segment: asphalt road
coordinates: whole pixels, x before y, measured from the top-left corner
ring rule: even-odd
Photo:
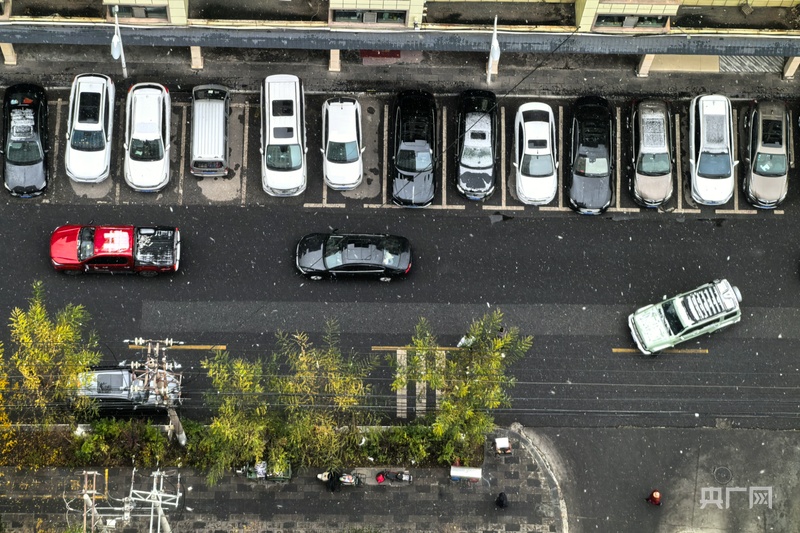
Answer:
[[[515,200],[511,177],[484,206],[460,200],[452,184],[445,179],[432,209],[402,210],[386,206],[386,140],[390,102],[388,95],[364,95],[367,178],[359,189],[347,194],[325,191],[320,174],[318,109],[325,95],[309,95],[309,188],[300,199],[272,199],[261,191],[258,161],[258,106],[253,93],[238,94],[231,121],[232,175],[220,180],[197,180],[187,173],[189,109],[187,93],[173,92],[172,183],[162,194],[144,195],[130,191],[121,180],[121,127],[116,128],[115,177],[95,187],[69,183],[62,166],[67,93],[55,91],[51,97],[51,166],[55,174],[47,194],[37,201],[2,200],[4,223],[0,228],[7,252],[0,266],[0,314],[25,304],[33,280],[44,280],[51,310],[72,302],[88,307],[108,361],[132,356],[123,340],[138,336],[169,337],[196,344],[224,344],[235,354],[255,358],[272,348],[276,330],[305,331],[318,337],[327,319],[339,321],[344,349],[367,353],[375,346],[407,345],[419,316],[430,319],[443,345],[455,345],[471,320],[496,307],[505,312],[508,323],[535,337],[532,353],[513,368],[518,381],[512,408],[499,412],[499,422],[518,421],[527,426],[718,426],[794,427],[798,414],[798,376],[793,354],[799,339],[797,295],[800,290],[797,247],[790,236],[797,232],[798,220],[794,188],[780,212],[755,212],[739,196],[721,208],[695,208],[679,193],[666,213],[637,209],[626,193],[624,163],[617,166],[617,197],[611,210],[602,217],[581,217],[569,211],[561,194],[548,209],[524,207]],[[90,223],[175,224],[182,229],[183,255],[180,273],[155,279],[128,277],[67,277],[56,274],[47,263],[48,234],[60,223]],[[637,355],[625,319],[635,308],[722,276],[739,286],[744,298],[742,323],[654,358]],[[395,233],[409,237],[414,247],[414,267],[409,279],[388,284],[360,281],[308,282],[294,271],[293,252],[297,239],[307,232],[333,230]],[[388,366],[382,364],[375,373],[376,402],[387,414],[395,413]],[[454,135],[454,97],[440,98],[443,147],[449,147]],[[504,152],[509,153],[516,99],[504,105]],[[204,353],[175,352],[189,376],[200,376],[197,364]],[[198,405],[204,381],[198,377],[187,386],[187,411]],[[568,101],[553,100],[559,110],[561,138],[568,138]],[[617,102],[620,155],[625,158],[624,102]],[[678,153],[685,157],[685,123],[678,124]],[[439,173],[452,169],[452,153],[446,153]],[[510,160],[503,161],[502,175],[510,175]],[[680,111],[689,102],[685,98],[675,104]],[[375,353],[392,358],[391,349]],[[120,101],[116,118],[124,117]]]

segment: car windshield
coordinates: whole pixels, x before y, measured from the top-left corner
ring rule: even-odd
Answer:
[[[105,139],[102,131],[97,130],[93,131],[87,131],[75,130],[72,135],[70,145],[74,149],[80,151],[85,151],[89,152],[100,151],[105,148]]]
[[[342,252],[344,239],[341,235],[330,235],[325,243],[323,252],[324,254],[324,264],[327,269],[331,269],[342,265],[343,261],[343,256]]]
[[[672,335],[678,335],[683,330],[683,326],[679,317],[673,301],[665,303],[662,307],[663,313],[667,324]]]
[[[11,139],[8,143],[6,150],[6,158],[8,162],[18,165],[30,165],[38,163],[42,161],[43,155],[39,144],[37,140],[15,140]]]
[[[78,245],[78,260],[83,261],[94,255],[94,239],[95,231],[94,227],[84,227],[80,229]]]
[[[130,158],[135,161],[140,161],[144,162],[161,160],[164,156],[163,147],[160,139],[150,140],[133,139],[131,142],[130,151]]]
[[[549,154],[543,155],[537,155],[525,154],[522,160],[520,171],[523,175],[533,177],[545,177],[553,174],[553,168],[552,159]]]
[[[266,152],[266,165],[268,169],[276,171],[287,171],[300,169],[302,164],[301,149],[299,144],[293,144],[291,145],[268,145]]]
[[[409,172],[413,172],[429,170],[432,165],[432,161],[430,152],[426,150],[415,150],[401,149],[398,153],[396,161],[397,169]]]
[[[327,156],[328,161],[335,163],[351,163],[357,161],[359,156],[358,144],[354,141],[344,143],[331,141],[328,143]]]
[[[761,176],[770,177],[780,177],[787,174],[787,159],[785,155],[781,154],[772,154],[758,153],[755,158],[754,171]]]
[[[637,163],[637,173],[649,176],[658,176],[666,174],[670,172],[670,158],[668,153],[640,153]]]
[[[731,175],[731,162],[728,153],[718,153],[702,152],[699,157],[697,172],[699,176],[710,179],[718,179],[729,178]]]
[[[609,175],[609,166],[607,158],[603,157],[596,157],[588,156],[584,154],[580,154],[576,161],[574,169],[575,174],[587,177],[603,177]]]

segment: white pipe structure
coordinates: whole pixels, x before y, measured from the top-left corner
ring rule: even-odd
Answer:
[[[498,39],[497,38],[497,16],[495,16],[494,24],[494,28],[492,36],[489,58],[487,65],[487,85],[491,83],[491,74],[496,70],[499,60],[501,52]]]
[[[111,54],[114,59],[121,59],[121,63],[123,72],[123,77],[127,79],[127,70],[123,47],[118,20],[118,6],[114,6],[113,8],[115,23],[115,32],[111,44]]]

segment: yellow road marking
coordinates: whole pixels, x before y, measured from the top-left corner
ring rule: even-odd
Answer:
[[[708,349],[667,349],[658,353],[688,354],[706,354],[709,352]],[[630,348],[613,348],[612,351],[614,353],[641,353],[638,349]]]
[[[174,345],[172,346],[165,346],[164,348],[171,350],[225,350],[227,349],[226,345]],[[146,346],[130,344],[128,346],[129,349],[142,349],[146,348]]]
[[[389,351],[408,350],[413,349],[413,347],[407,346],[372,346],[370,351]],[[450,351],[459,350],[462,348],[454,347],[437,347],[436,350],[446,351]]]

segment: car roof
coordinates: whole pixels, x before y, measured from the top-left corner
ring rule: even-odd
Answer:
[[[355,99],[346,98],[334,100],[329,100],[325,103],[328,107],[328,119],[327,124],[330,140],[341,142],[347,142],[357,140],[356,120],[354,118],[359,106]]]
[[[727,149],[728,143],[728,134],[730,118],[728,114],[729,103],[726,97],[709,96],[701,98],[700,105],[700,114],[703,130],[703,144],[706,149]]]
[[[464,139],[464,145],[472,147],[492,146],[492,130],[491,115],[477,111],[468,113],[465,119],[465,125],[466,131]]]
[[[134,228],[130,226],[125,227],[117,226],[96,226],[94,238],[95,243],[94,250],[96,255],[103,254],[110,254],[115,255],[132,252],[134,237]]]
[[[667,145],[668,141],[667,134],[667,110],[665,105],[661,102],[642,102],[639,107],[640,114],[638,119],[641,130],[641,138],[640,147],[643,152],[662,152],[667,150]]]
[[[164,91],[157,88],[149,84],[148,86],[137,89],[137,85],[132,89],[131,94],[132,99],[131,109],[133,124],[132,129],[133,134],[137,137],[144,138],[155,139],[160,137]]]

